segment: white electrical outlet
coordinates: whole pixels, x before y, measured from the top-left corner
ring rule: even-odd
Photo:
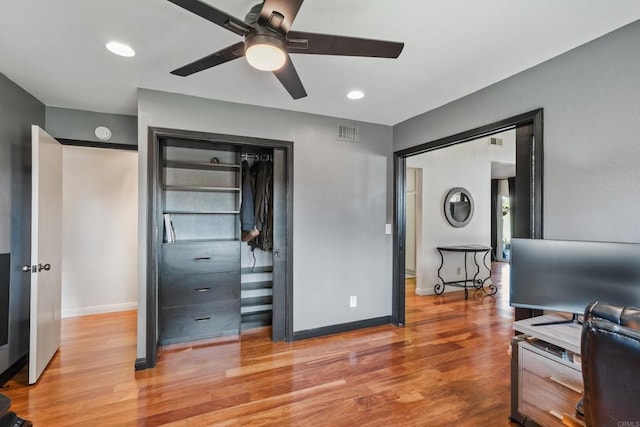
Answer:
[[[461,273],[461,267],[457,267],[457,274],[460,275]]]
[[[350,308],[355,308],[357,305],[357,296],[350,296]]]

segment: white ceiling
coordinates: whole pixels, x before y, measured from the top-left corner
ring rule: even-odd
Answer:
[[[461,97],[524,70],[640,18],[640,0],[305,0],[291,29],[405,42],[405,49],[397,60],[307,55],[291,55],[309,97],[294,101],[272,74],[254,70],[242,58],[185,78],[169,75],[171,70],[239,41],[238,36],[163,0],[0,0],[0,71],[47,105],[93,111],[136,115],[137,111],[136,88],[141,87],[228,101],[306,112],[392,125]],[[241,19],[257,0],[206,0],[212,5]],[[103,45],[111,39],[128,43],[138,52],[134,58],[117,57],[107,51]],[[358,101],[347,100],[344,94],[353,87],[364,90],[367,97]]]
[[[495,162],[491,161],[491,179],[505,179],[517,176],[516,175],[516,167],[515,163],[509,163]]]

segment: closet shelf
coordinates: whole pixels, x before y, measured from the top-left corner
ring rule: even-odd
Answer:
[[[177,240],[174,242],[163,242],[162,245],[178,245],[183,244],[187,245],[195,243],[204,243],[227,242],[236,242],[241,240],[237,238],[216,238],[214,239],[187,239]]]
[[[272,289],[272,281],[268,280],[270,281],[249,282],[241,283],[241,290],[246,290],[267,289]]]
[[[208,215],[229,214],[238,214],[241,212],[237,210],[231,211],[204,211],[184,210],[164,210],[163,213],[181,215],[181,214],[188,215]]]
[[[163,163],[166,168],[187,169],[203,170],[218,171],[227,171],[231,170],[240,171],[240,165],[234,164],[215,164],[203,162],[177,161],[178,160],[168,160]]]
[[[168,185],[162,187],[166,191],[171,191],[194,192],[240,192],[240,188],[230,187],[221,187],[199,186],[172,186]]]
[[[253,306],[270,305],[272,304],[272,299],[273,299],[271,295],[267,296],[251,297],[241,299],[241,307]]]
[[[273,271],[273,266],[258,266],[254,267],[243,267],[241,270],[241,274],[260,273],[268,273]]]
[[[249,313],[243,313],[241,316],[241,327],[243,330],[261,326],[268,326],[272,324],[272,313],[271,309],[266,310]]]

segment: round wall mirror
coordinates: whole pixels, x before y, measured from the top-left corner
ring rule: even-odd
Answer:
[[[473,217],[474,209],[473,199],[470,193],[467,189],[460,187],[456,187],[447,192],[444,202],[444,212],[447,220],[453,227],[462,227],[468,224]]]

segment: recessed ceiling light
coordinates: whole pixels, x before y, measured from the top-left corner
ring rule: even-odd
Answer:
[[[126,57],[132,57],[135,55],[135,51],[129,46],[125,44],[117,42],[110,42],[106,44],[106,48],[114,54]]]
[[[363,91],[359,90],[353,90],[349,92],[348,91],[347,97],[350,99],[355,100],[362,99],[365,95]]]

